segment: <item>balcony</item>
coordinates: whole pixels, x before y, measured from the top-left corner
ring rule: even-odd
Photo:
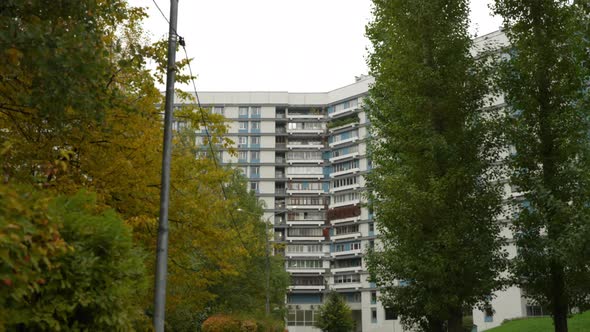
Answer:
[[[290,195],[295,194],[315,194],[319,195],[323,193],[324,193],[323,189],[295,189],[287,188],[286,192]]]
[[[362,287],[362,283],[360,282],[355,282],[353,283],[341,283],[333,284],[332,287],[334,289],[359,289]]]
[[[317,164],[321,164],[324,162],[323,159],[298,159],[290,157],[288,157],[287,162],[287,163],[291,164],[298,163],[303,163],[308,164],[312,163]]]
[[[300,220],[287,220],[287,225],[292,225],[307,226],[305,225],[314,226],[320,226],[325,224],[326,223],[322,220],[302,219]]]
[[[286,270],[287,272],[292,273],[310,273],[321,274],[325,273],[326,268],[307,268],[291,267],[287,267]]]
[[[329,143],[329,146],[332,147],[339,145],[348,143],[357,141],[360,138],[357,136],[353,137],[352,137],[345,139],[340,140],[335,142]]]
[[[335,157],[329,158],[329,161],[333,163],[334,162],[351,158],[358,158],[360,154],[358,153],[360,152],[353,152],[346,154]]]
[[[275,129],[275,133],[282,134],[287,133],[287,131],[285,127],[276,127]]]
[[[289,134],[310,134],[319,135],[324,133],[324,129],[323,128],[317,129],[304,129],[306,128],[300,129],[292,129],[290,128],[285,131]]]
[[[345,186],[338,187],[336,188],[332,188],[330,189],[330,193],[332,193],[347,190],[351,190],[360,188],[360,184],[356,184]]]
[[[355,249],[357,250],[352,250],[336,252],[330,253],[331,257],[345,256],[352,255],[357,256],[363,253],[361,249]]]
[[[355,239],[360,237],[363,235],[359,232],[356,232],[352,233],[342,234],[331,236],[331,240],[334,241],[346,239]]]
[[[287,203],[286,208],[290,210],[293,209],[303,209],[320,210],[324,208],[324,204],[301,204],[291,203]]]
[[[362,266],[353,266],[355,267],[350,267],[332,268],[331,271],[332,273],[349,272],[358,272],[362,270]]]
[[[296,258],[294,257],[300,258],[305,257],[316,258],[320,258],[325,256],[325,253],[321,252],[287,252],[286,255],[287,258]]]
[[[318,141],[304,142],[306,141],[297,141],[293,142],[290,142],[285,145],[289,149],[320,149],[324,148],[324,144],[322,142]]]
[[[331,224],[335,224],[351,222],[357,222],[360,220],[360,216],[355,216],[357,217],[351,217],[339,219],[335,219],[331,220]]]
[[[329,207],[330,209],[335,208],[351,205],[355,205],[360,204],[360,199],[356,199],[354,200],[348,201],[336,203],[330,204]]]
[[[315,241],[320,242],[324,240],[324,237],[322,236],[291,236],[287,235],[286,240],[286,241],[290,242],[297,241]]]
[[[354,167],[356,168],[352,168],[345,170],[330,173],[330,178],[332,178],[344,175],[357,173],[360,172],[360,168],[358,167]]]
[[[290,173],[292,174],[287,174],[287,177],[290,179],[309,179],[311,178],[316,179],[320,179],[324,178],[324,177],[323,173],[307,173],[309,174],[303,173]]]
[[[361,104],[357,104],[357,105],[341,109],[342,110],[334,111],[328,114],[329,117],[332,118],[338,117],[346,114],[351,113],[361,108]]]
[[[286,194],[286,190],[283,188],[275,188],[275,194],[278,195],[284,195]]]
[[[291,285],[290,287],[289,285],[289,290],[313,290],[320,291],[325,289],[325,286],[323,285]]]
[[[314,113],[301,113],[291,112],[287,112],[287,115],[286,115],[288,119],[315,119],[319,120],[324,118],[324,114]]]
[[[286,158],[282,157],[275,157],[275,163],[280,164],[286,163]]]
[[[280,179],[286,179],[285,173],[279,172],[275,172],[275,178]]]

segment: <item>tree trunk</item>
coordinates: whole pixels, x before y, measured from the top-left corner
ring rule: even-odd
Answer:
[[[463,325],[463,314],[461,310],[459,309],[455,309],[451,311],[451,315],[448,321],[448,332],[464,332]]]
[[[568,302],[565,293],[565,284],[563,268],[555,263],[551,265],[552,291],[552,317],[554,325],[554,332],[568,332],[568,325],[567,321],[568,309]]]

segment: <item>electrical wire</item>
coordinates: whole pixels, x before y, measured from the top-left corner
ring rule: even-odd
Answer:
[[[183,49],[188,67],[191,80],[199,112],[200,112],[202,125],[204,127],[207,138],[209,150],[216,169],[220,169],[215,153],[208,124],[204,116],[194,78],[188,55],[184,38],[180,36],[176,30],[172,29],[176,36],[179,38],[178,43]],[[250,251],[244,242],[234,217],[232,210],[230,208],[229,212],[230,216],[230,220],[234,229],[243,248],[251,255]],[[170,27],[170,22],[157,3],[156,0],[152,0],[161,15]],[[223,183],[220,182],[220,186],[224,200],[229,200]]]

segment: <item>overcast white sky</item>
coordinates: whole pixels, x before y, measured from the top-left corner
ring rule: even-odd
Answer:
[[[353,83],[354,77],[369,72],[366,63],[368,41],[364,36],[365,26],[371,17],[371,0],[180,0],[179,5],[178,34],[185,38],[189,57],[195,58],[192,63],[193,73],[199,77],[196,82],[198,91],[265,91],[324,92]],[[501,23],[501,18],[489,16],[488,3],[492,0],[472,0],[472,33],[484,34],[497,30]],[[145,28],[155,40],[166,36],[169,28],[151,0],[128,0],[132,5],[146,7],[150,17],[146,20]],[[156,0],[165,15],[169,16],[169,0]],[[180,51],[177,58],[185,55]]]

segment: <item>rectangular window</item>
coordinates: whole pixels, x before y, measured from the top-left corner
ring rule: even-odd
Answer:
[[[377,293],[376,291],[372,291],[371,294],[371,304],[376,304],[377,302]]]
[[[288,234],[289,236],[300,237],[321,237],[323,236],[321,228],[289,228],[288,230]]]
[[[241,161],[245,161],[247,160],[247,156],[248,152],[246,151],[239,151],[238,154],[238,159]]]
[[[375,308],[371,308],[371,322],[373,323],[377,323],[377,309]]]
[[[248,128],[248,122],[244,121],[240,121],[239,124],[239,129],[242,130],[247,130]]]
[[[320,260],[291,260],[287,261],[287,268],[294,269],[321,269],[322,267],[322,261]]]
[[[251,151],[251,159],[249,160],[253,161],[256,160],[260,160],[260,151]]]
[[[239,136],[238,139],[238,144],[240,145],[244,145],[244,146],[248,144],[248,138],[245,136]]]
[[[261,108],[258,106],[254,106],[256,107],[251,107],[251,115],[254,116],[260,116],[261,112]]]
[[[251,129],[256,130],[254,129],[258,129],[259,131],[260,127],[260,121],[254,121],[252,122],[251,123]]]
[[[239,116],[248,116],[248,107],[239,107]]]
[[[250,175],[253,176],[259,176],[260,174],[260,167],[258,166],[251,166],[250,169]]]
[[[258,189],[258,183],[256,182],[250,182],[250,189],[251,191],[255,191],[255,193]]]
[[[224,115],[224,107],[220,106],[214,106],[212,110],[212,114],[223,115]]]
[[[260,136],[254,136],[250,137],[251,140],[251,144],[255,145],[259,145],[260,143]]]

